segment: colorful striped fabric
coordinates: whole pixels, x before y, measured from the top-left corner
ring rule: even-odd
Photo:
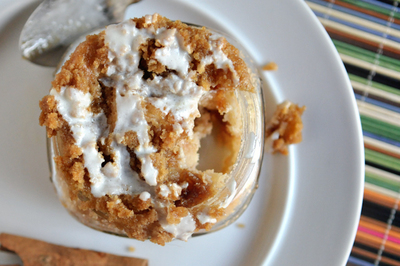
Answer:
[[[393,265],[400,266],[400,215],[399,211],[400,195],[400,0],[305,0],[316,15],[327,31],[338,51],[348,73],[359,109],[363,131],[365,151],[365,163],[366,169],[363,207],[356,237],[347,265],[352,266]]]

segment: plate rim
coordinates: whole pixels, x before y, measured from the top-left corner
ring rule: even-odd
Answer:
[[[357,106],[354,97],[349,98],[354,100],[352,100],[353,115],[357,113],[357,114],[353,119],[357,120],[355,128],[359,135],[359,142],[357,143],[359,151],[359,173],[360,185],[357,191],[358,196],[356,197],[358,206],[357,211],[358,215],[354,215],[353,218],[354,223],[352,224],[353,239],[349,240],[347,250],[347,257],[343,257],[343,263],[345,263],[350,252],[355,235],[357,231],[358,220],[359,220],[363,198],[364,178],[364,148],[362,138],[362,132],[360,118],[358,114]],[[335,56],[337,63],[340,67],[339,68],[343,75],[348,75],[344,68],[341,60],[322,25],[321,25],[303,0],[298,2],[303,6],[304,10],[308,10],[311,15],[318,26],[321,33],[324,37],[324,40],[327,44],[329,48],[335,52]],[[11,5],[3,4],[8,8],[13,8],[18,5],[26,5],[30,3],[39,2],[34,0],[28,0],[18,1],[16,4],[9,0],[1,0],[2,4],[7,2],[8,3],[12,3]],[[351,86],[349,79],[346,80],[348,88],[345,88],[349,94],[353,92]],[[265,254],[266,259],[264,263],[265,264],[269,263],[268,259],[270,254]],[[295,147],[291,148],[291,153],[296,153],[298,149]],[[187,0],[177,0],[183,2],[187,2]],[[296,165],[298,162],[297,157],[295,161]],[[290,213],[285,216],[290,215]],[[295,2],[294,0],[291,2]],[[286,218],[289,219],[290,217]]]

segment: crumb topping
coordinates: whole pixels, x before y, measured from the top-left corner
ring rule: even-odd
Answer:
[[[97,35],[88,36],[85,42],[79,45],[54,79],[50,93],[41,100],[40,124],[46,127],[48,137],[56,137],[60,152],[54,159],[61,184],[68,198],[70,210],[77,218],[101,230],[121,233],[140,240],[150,239],[161,246],[175,238],[186,240],[192,233],[202,229],[210,229],[224,214],[224,207],[220,205],[203,207],[203,203],[212,198],[227,179],[227,175],[235,162],[240,147],[242,128],[239,104],[235,95],[236,90],[254,91],[248,68],[239,55],[239,51],[223,38],[204,28],[191,27],[179,21],[171,21],[156,14],[113,25]],[[200,140],[211,134],[213,126],[219,128],[222,144],[230,150],[225,159],[223,171],[218,173],[211,170],[201,171],[196,168],[199,158]]]
[[[302,135],[303,123],[301,117],[306,108],[304,107],[306,106],[300,107],[297,105],[287,101],[285,101],[277,106],[277,108],[273,116],[270,121],[267,125],[266,130],[266,138],[270,138],[273,140],[272,147],[274,153],[279,152],[285,155],[289,154],[288,153],[288,145],[298,143],[302,141]]]

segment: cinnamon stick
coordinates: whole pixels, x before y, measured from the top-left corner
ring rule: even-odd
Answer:
[[[0,242],[2,247],[18,254],[23,262],[23,266],[49,266],[53,265],[62,266],[77,266],[81,265],[90,266],[121,266],[125,265],[134,266],[148,266],[148,260],[136,258],[118,256],[106,253],[83,249],[71,248],[53,244],[38,240],[4,233],[0,233]]]

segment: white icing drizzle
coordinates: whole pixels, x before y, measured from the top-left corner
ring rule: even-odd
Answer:
[[[151,196],[151,194],[149,192],[145,191],[141,193],[139,197],[142,201],[147,201]]]
[[[175,238],[186,241],[193,233],[196,228],[196,223],[191,214],[189,213],[188,215],[180,219],[180,222],[177,224],[167,224],[161,223],[162,226],[164,230],[172,234]]]
[[[148,125],[141,106],[141,96],[133,94],[129,92],[123,96],[120,95],[117,90],[116,102],[118,117],[114,131],[114,135],[117,143],[122,145],[123,137],[127,132],[132,131],[136,133],[140,145],[135,151],[136,156],[142,163],[141,171],[147,183],[152,186],[158,185],[156,179],[158,174],[158,170],[154,168],[150,155],[156,151],[156,149],[149,145],[150,141],[148,134]],[[128,152],[126,155],[129,160],[130,157]],[[127,163],[129,167],[129,162],[127,162]]]
[[[160,41],[160,42],[164,47],[156,51],[155,54],[156,59],[171,70],[176,70],[180,75],[183,79],[188,73],[190,57],[187,51],[187,49],[183,49],[183,39],[178,33],[176,29],[167,29],[158,35],[157,37]]]
[[[161,185],[160,186],[160,191],[159,193],[162,197],[167,198],[170,193],[171,193],[171,191],[167,185],[163,184]]]
[[[107,27],[105,37],[105,43],[109,49],[108,57],[111,63],[107,71],[107,78],[102,79],[103,85],[116,88],[116,104],[118,117],[114,131],[115,140],[120,146],[126,133],[132,131],[136,133],[139,143],[139,145],[134,152],[142,164],[141,168],[141,172],[146,182],[152,186],[156,186],[158,171],[153,165],[151,155],[157,150],[150,145],[150,141],[148,133],[148,125],[141,104],[145,93],[135,93],[141,90],[143,72],[139,68],[140,57],[139,50],[140,45],[146,41],[146,39],[152,37],[152,34],[146,30],[139,30],[135,27],[135,23],[129,20],[124,23]],[[127,158],[129,159],[129,155],[126,151]],[[127,164],[129,168],[129,162]]]
[[[97,149],[97,140],[102,139],[108,135],[108,126],[104,113],[94,114],[88,110],[92,99],[90,93],[84,93],[77,89],[70,87],[62,87],[58,93],[53,87],[50,94],[54,96],[57,103],[57,109],[69,126],[71,130],[77,146],[82,149],[84,160],[84,165],[90,174],[91,188],[92,194],[96,197],[100,197],[107,194],[112,195],[117,195],[125,193],[133,194],[138,193],[144,190],[148,187],[144,182],[140,180],[137,173],[131,170],[129,163],[129,154],[126,150],[126,147],[122,145],[114,145],[114,163],[109,162],[103,167],[104,158]]]
[[[149,87],[156,96],[149,98],[149,102],[160,110],[165,114],[172,113],[177,121],[183,122],[191,116],[197,117],[201,115],[198,110],[198,103],[201,97],[205,92],[202,87],[198,86],[190,80],[184,80],[176,75],[170,75],[166,78],[156,77],[152,80],[148,82],[150,86]],[[182,123],[186,130],[193,128],[193,123],[190,124]]]
[[[171,189],[173,193],[174,197],[178,198],[181,195],[182,191],[182,187],[175,183],[174,182],[171,186]]]
[[[197,217],[197,218],[201,224],[210,223],[216,223],[217,221],[217,219],[213,218],[210,217],[209,214],[208,214],[204,212],[200,212],[202,213],[198,213],[196,217]]]
[[[214,33],[210,36],[209,41],[210,47],[212,54],[203,58],[200,63],[204,66],[211,64],[214,64],[217,69],[224,69],[226,72],[228,68],[233,74],[234,82],[236,85],[239,81],[239,78],[231,60],[226,56],[222,49],[223,47],[222,37],[219,35]]]

